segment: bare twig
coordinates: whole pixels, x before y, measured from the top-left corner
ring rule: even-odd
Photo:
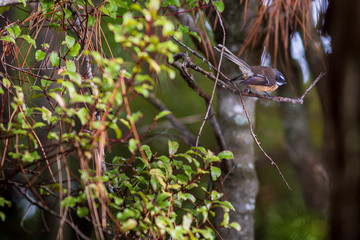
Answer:
[[[318,81],[326,75],[326,73],[320,73],[316,79],[314,81],[305,91],[301,97],[297,98],[290,98],[279,96],[273,96],[256,93],[255,92],[241,91],[242,96],[252,97],[256,97],[261,99],[265,99],[277,102],[286,102],[294,104],[303,104],[304,100],[305,97],[310,90],[315,86]],[[205,70],[192,62],[190,58],[186,60],[186,66],[189,67],[198,72],[209,78],[211,80],[215,82],[216,78],[212,73]],[[235,94],[239,95],[239,93],[240,89],[234,88],[236,87],[230,85],[219,79],[217,83],[217,85],[225,89],[230,91]],[[230,79],[225,76],[224,77],[227,81],[231,83]],[[177,55],[180,55],[185,53],[181,53]]]
[[[283,181],[290,190],[292,190],[290,186],[286,180],[280,169],[273,159],[264,151],[253,130],[252,124],[246,108],[245,103],[243,99],[242,93],[233,82],[233,86],[238,89],[239,96],[247,119],[248,120],[250,133],[256,143],[258,147],[262,152],[270,161],[272,165],[274,165],[277,170]]]

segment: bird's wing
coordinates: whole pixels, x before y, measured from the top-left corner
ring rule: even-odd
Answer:
[[[256,85],[269,86],[273,85],[265,76],[261,75],[253,75],[245,80],[237,82],[237,84],[241,84]],[[235,78],[231,80],[234,81],[240,80],[242,79]]]
[[[246,79],[254,75],[254,73],[251,68],[246,62],[239,58],[235,55],[227,48],[224,46],[220,44],[218,44],[218,48],[216,47],[214,47],[215,49],[221,53],[221,48],[224,48],[224,56],[234,63],[239,66],[240,71],[241,71],[244,78],[245,79]]]

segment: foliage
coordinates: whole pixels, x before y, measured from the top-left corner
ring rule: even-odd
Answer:
[[[157,156],[149,146],[142,143],[158,120],[172,113],[168,111],[159,111],[153,120],[153,124],[144,132],[138,132],[137,125],[143,116],[141,111],[132,111],[131,102],[136,98],[142,97],[147,98],[154,90],[157,77],[166,75],[173,79],[176,72],[167,66],[165,60],[171,63],[175,54],[179,51],[178,46],[170,40],[170,35],[181,36],[170,19],[159,15],[161,4],[160,0],[140,1],[118,1],[110,0],[96,6],[90,1],[77,0],[70,3],[44,0],[21,23],[9,24],[1,38],[3,49],[1,60],[7,63],[1,75],[0,93],[2,97],[1,119],[8,119],[0,124],[2,143],[1,169],[7,169],[4,180],[19,191],[29,202],[61,219],[68,219],[66,223],[72,222],[68,216],[74,213],[92,223],[95,237],[104,239],[104,234],[126,238],[145,238],[164,239],[170,236],[175,239],[215,239],[215,228],[210,222],[216,208],[222,208],[224,213],[223,227],[239,229],[239,224],[229,222],[229,211],[234,209],[229,202],[219,200],[222,195],[214,190],[207,190],[204,181],[209,176],[214,182],[220,175],[220,170],[215,164],[221,160],[232,158],[232,153],[225,151],[217,155],[203,147],[191,148],[178,154],[179,142],[168,141],[168,155]],[[59,213],[50,210],[45,199],[50,197],[61,201]],[[104,151],[115,149],[125,145],[128,151],[123,151],[109,161]],[[126,57],[114,56],[113,51],[120,46]],[[58,41],[49,40],[44,36],[51,31]],[[171,4],[178,5],[178,1],[162,1],[163,6]],[[78,228],[73,228],[80,236],[87,238]],[[224,5],[218,0],[216,7],[222,9]],[[113,39],[117,45],[108,45]],[[0,211],[2,221],[5,216]]]

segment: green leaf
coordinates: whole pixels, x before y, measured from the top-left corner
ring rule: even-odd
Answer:
[[[11,42],[14,44],[15,44],[15,39],[7,35],[2,37],[1,36],[0,40],[4,41]]]
[[[235,211],[235,209],[231,203],[227,201],[224,201],[220,203],[223,205],[223,208],[227,208],[233,211]]]
[[[117,220],[122,221],[124,221],[128,219],[128,218],[135,217],[135,215],[136,215],[134,211],[128,208],[127,208],[122,212],[118,212],[116,216]]]
[[[166,192],[165,192],[160,194],[159,194],[156,199],[155,202],[160,208],[164,208],[170,205],[170,201],[165,200],[171,196],[171,194]]]
[[[222,159],[234,159],[233,153],[231,151],[227,150],[220,152],[218,155],[219,158]]]
[[[52,52],[50,56],[50,61],[53,67],[57,66],[58,64],[59,66],[60,60],[60,59],[57,53],[56,52]]]
[[[41,78],[41,86],[45,89],[49,86],[51,85],[52,81],[48,80],[43,78],[42,80]],[[45,75],[44,77],[46,77]]]
[[[122,135],[122,132],[118,125],[116,123],[112,123],[109,125],[109,129],[110,127],[115,132],[117,140],[118,139],[120,139]]]
[[[179,143],[178,143],[174,141],[170,141],[169,139],[168,144],[169,154],[170,156],[175,155],[179,147]]]
[[[74,46],[70,48],[69,55],[73,57],[77,56],[81,47],[79,43],[76,42]]]
[[[47,125],[42,122],[38,122],[33,125],[33,129],[40,127],[46,126]]]
[[[129,143],[128,148],[131,153],[134,154],[137,148],[137,143],[135,139],[131,138],[129,141]]]
[[[66,34],[65,39],[62,43],[63,45],[67,45],[69,48],[73,47],[75,43],[75,39],[72,37],[68,35],[67,36]]]
[[[0,211],[0,218],[2,222],[5,222],[6,216],[4,212]]]
[[[228,225],[238,231],[242,230],[241,229],[241,228],[240,224],[236,222],[233,222]]]
[[[128,219],[125,223],[122,223],[121,228],[121,229],[123,232],[127,232],[137,227],[137,222],[136,220],[131,218],[132,219]]]
[[[83,108],[80,109],[76,112],[78,113],[76,113],[80,120],[82,125],[85,125],[87,123],[88,119],[87,116],[88,118],[88,111],[87,109],[83,107]]]
[[[165,7],[166,7],[170,5],[175,5],[176,7],[180,7],[180,1],[178,0],[163,0],[162,2],[162,6]]]
[[[36,91],[43,91],[43,89],[38,86],[34,85],[35,86],[31,86],[32,89]]]
[[[19,0],[20,3],[23,3],[23,6],[26,7],[26,0]]]
[[[77,210],[77,215],[81,218],[82,218],[88,215],[89,213],[89,209],[86,207],[79,207],[78,205]]]
[[[169,114],[171,114],[171,111],[165,110],[161,112],[156,115],[155,119],[157,120]]]
[[[221,175],[221,169],[217,167],[211,166],[211,171],[210,171],[213,182],[214,181]]]
[[[38,62],[39,61],[43,60],[46,54],[46,53],[40,50],[37,50],[35,53],[35,58]]]
[[[74,207],[76,204],[76,198],[71,196],[69,196],[65,198],[62,202],[62,204],[61,202],[63,208],[67,207],[65,206]]]
[[[149,161],[152,157],[152,153],[150,147],[147,145],[142,145],[141,150],[143,150],[145,153]]]
[[[2,84],[7,88],[9,88],[11,85],[11,83],[9,79],[5,78],[2,79]]]
[[[198,33],[191,31],[190,30],[189,34],[196,38],[199,42],[201,42],[201,38],[198,34]]]
[[[11,36],[15,39],[20,35],[21,31],[20,27],[18,25],[14,25],[12,26],[7,28],[8,31]]]
[[[215,1],[217,2],[213,2],[213,4],[219,12],[223,12],[224,10],[224,6],[223,2],[219,1]]]
[[[119,206],[123,204],[124,200],[121,198],[114,196],[114,203]]]
[[[24,154],[22,156],[21,160],[25,162],[32,162],[37,160],[41,158],[40,157],[37,152],[37,151],[30,152],[26,150]]]
[[[135,86],[134,89],[135,91],[142,95],[146,98],[148,97],[149,93],[148,89],[144,88],[146,87],[140,86]]]
[[[70,60],[67,60],[66,62],[66,66],[68,71],[71,72],[75,73],[76,71],[76,66],[74,62]]]
[[[36,47],[36,43],[34,39],[33,39],[28,35],[22,35],[19,37],[25,39],[28,43],[33,45],[35,49]]]
[[[229,222],[229,213],[226,211],[225,211],[223,216],[224,218],[222,222],[221,221],[221,226],[227,226]]]

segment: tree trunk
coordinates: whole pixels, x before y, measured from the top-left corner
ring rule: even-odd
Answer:
[[[233,239],[250,240],[254,239],[255,219],[255,207],[257,192],[258,194],[259,184],[255,169],[254,142],[249,129],[249,123],[244,113],[244,110],[240,100],[240,97],[229,92],[219,88],[218,91],[218,117],[225,141],[227,146],[234,154],[234,167],[228,175],[229,169],[225,167],[223,177],[226,177],[223,183],[223,190],[225,194],[225,199],[232,203],[236,212],[230,212],[230,222],[238,222],[241,226],[241,231],[237,231],[233,229],[219,229],[220,236],[224,239]],[[253,1],[247,12],[247,21],[245,25],[244,20],[244,12],[243,5],[240,5],[238,0],[226,1],[226,8],[222,15],[224,18],[224,22],[229,23],[226,27],[226,46],[236,54],[244,41],[247,30],[253,20],[255,6],[257,2]],[[224,59],[223,60],[221,71],[231,78],[240,73],[236,65]],[[254,119],[255,119],[256,99],[243,97],[253,128],[255,124]],[[258,65],[261,57],[262,49],[252,50],[245,60],[251,65]],[[222,43],[223,34],[221,28],[218,26],[215,37],[217,42]],[[223,219],[216,218],[216,224],[218,227]],[[218,213],[217,216],[222,216]]]
[[[360,239],[360,210],[359,206],[360,200],[360,106],[360,35],[359,27],[360,21],[360,1],[345,1],[335,0],[330,2],[328,11],[325,22],[326,27],[332,38],[332,53],[329,57],[329,68],[328,81],[321,83],[321,98],[323,102],[324,115],[325,119],[325,136],[324,153],[329,166],[331,188],[330,205],[330,229],[331,239],[341,240],[345,239],[354,240]]]

